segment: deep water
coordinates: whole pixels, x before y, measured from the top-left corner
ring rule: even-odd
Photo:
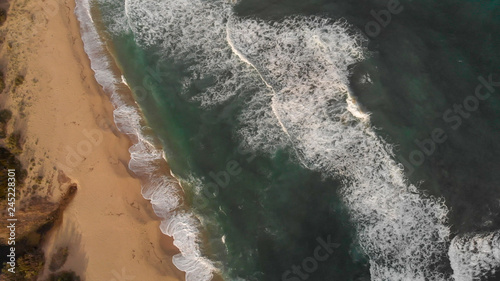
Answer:
[[[215,273],[228,280],[424,280],[496,280],[495,270],[500,270],[500,237],[500,70],[500,1],[400,1],[331,1],[263,1],[243,0],[233,6],[223,1],[196,1],[98,0],[98,4],[112,52],[148,123],[162,144],[171,169],[183,186],[185,204],[199,219],[198,244],[203,255],[212,261]],[[347,110],[347,88],[363,112],[370,114],[369,121],[360,121]],[[376,31],[365,28],[377,22],[373,14],[388,10],[392,4],[399,10]],[[478,257],[475,249],[454,251],[472,240],[490,247],[491,254]],[[323,261],[314,256],[322,239],[336,244]],[[480,90],[482,99],[473,97],[483,78],[498,83]],[[480,268],[467,264],[474,257],[484,262]]]

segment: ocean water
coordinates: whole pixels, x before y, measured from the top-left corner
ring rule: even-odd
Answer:
[[[174,264],[185,272],[188,281],[226,280],[498,280],[500,267],[500,94],[500,1],[317,1],[134,0],[80,0],[75,11],[81,23],[84,42],[99,83],[108,91],[115,106],[115,123],[132,138],[130,170],[143,179],[143,193],[162,219],[161,230],[173,237],[181,253],[174,257]]]

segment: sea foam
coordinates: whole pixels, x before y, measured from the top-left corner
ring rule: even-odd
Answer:
[[[330,177],[340,177],[344,183],[342,196],[357,227],[358,242],[370,260],[370,272],[373,280],[446,280],[452,278],[445,267],[449,253],[455,278],[482,273],[476,268],[498,261],[496,256],[475,255],[478,266],[467,264],[467,247],[458,246],[471,244],[474,239],[456,238],[450,243],[450,232],[447,222],[447,209],[442,199],[426,195],[405,179],[401,165],[394,161],[392,147],[379,137],[370,126],[369,116],[358,107],[349,90],[349,66],[364,59],[363,38],[343,21],[335,21],[319,17],[292,17],[275,22],[236,17],[232,11],[232,4],[227,1],[178,0],[166,1],[140,0],[124,0],[123,17],[118,17],[119,22],[126,22],[126,32],[133,32],[138,44],[144,47],[161,47],[165,56],[190,65],[190,76],[184,80],[185,90],[195,81],[208,80],[206,90],[192,99],[206,107],[227,102],[237,95],[248,95],[248,103],[240,116],[241,126],[237,132],[248,148],[272,154],[278,149],[291,148],[304,166]],[[178,212],[182,200],[166,180],[162,180],[160,175],[150,176],[150,185],[143,188],[145,197],[152,200],[155,210],[164,220],[161,226],[163,232],[173,237],[182,254],[174,258],[175,265],[188,272],[186,280],[210,280],[214,266],[200,255],[196,217],[184,211]],[[141,135],[137,121],[125,119],[135,114],[114,115],[127,134],[137,136],[137,142],[131,149],[132,156],[131,169],[145,173],[151,168],[147,164],[157,160],[160,154]],[[494,236],[484,236],[487,245],[497,245]]]
[[[95,74],[95,78],[109,96],[115,108],[113,113],[114,121],[121,132],[129,136],[133,143],[129,150],[131,158],[128,168],[135,173],[141,180],[143,197],[150,201],[156,214],[163,220],[160,227],[163,233],[173,237],[175,245],[181,252],[173,257],[173,263],[181,270],[186,271],[186,281],[203,281],[212,279],[214,267],[211,262],[202,256],[199,246],[199,222],[193,214],[183,208],[181,193],[177,180],[171,175],[167,175],[159,168],[164,160],[164,154],[162,150],[154,146],[153,142],[149,136],[144,133],[143,119],[138,108],[135,104],[129,104],[120,96],[119,91],[121,87],[127,86],[124,79],[116,76],[111,69],[111,63],[105,45],[101,40],[93,21],[90,11],[91,6],[89,0],[76,1],[75,13],[80,23],[81,34],[85,50],[91,62],[91,67]]]
[[[446,257],[449,233],[446,223],[447,209],[441,201],[420,194],[416,187],[406,183],[400,166],[394,162],[389,146],[377,137],[367,124],[367,119],[351,100],[349,107],[348,67],[364,58],[360,43],[362,38],[351,32],[345,23],[317,17],[295,17],[271,23],[253,19],[239,19],[233,15],[231,5],[224,1],[150,1],[126,0],[126,6],[129,24],[139,44],[145,47],[162,46],[167,55],[191,63],[191,76],[185,84],[195,80],[214,78],[213,82],[204,93],[193,98],[206,106],[226,102],[233,96],[246,93],[241,89],[255,89],[247,109],[241,116],[243,124],[258,124],[241,127],[240,131],[246,143],[254,148],[274,149],[286,146],[291,147],[297,152],[297,158],[308,168],[333,176],[343,176],[347,181],[342,195],[350,208],[353,220],[357,222],[359,243],[370,258],[373,279],[439,280],[445,277],[436,272],[430,272],[429,268],[436,268]],[[366,120],[362,123],[357,117]]]
[[[450,261],[454,272],[453,276],[456,281],[480,280],[482,276],[500,274],[500,231],[494,232],[470,234],[456,236],[453,239],[449,251]]]
[[[442,201],[420,194],[416,187],[406,183],[400,166],[394,162],[390,147],[377,137],[367,122],[368,118],[352,102],[349,109],[348,66],[364,58],[359,42],[363,40],[350,32],[344,23],[315,17],[305,18],[296,17],[272,24],[254,20],[235,20],[233,40],[235,46],[254,66],[272,87],[273,98],[269,108],[274,114],[290,143],[298,153],[298,157],[306,167],[336,177],[341,176],[344,180],[343,197],[357,226],[359,243],[370,259],[372,279],[377,280],[440,280],[446,278],[440,271],[439,264],[446,259],[449,231],[446,222],[447,210]],[[251,143],[255,143],[252,135],[243,135]]]
[[[363,51],[360,45],[362,38],[352,32],[344,22],[315,17],[296,17],[270,23],[254,19],[239,19],[233,15],[231,5],[224,1],[150,1],[126,0],[129,22],[139,44],[145,47],[162,46],[168,56],[182,58],[184,62],[192,62],[191,71],[192,75],[185,84],[198,79],[214,77],[215,81],[204,93],[193,98],[206,106],[225,102],[236,95],[245,93],[240,89],[255,89],[246,110],[241,115],[243,126],[239,131],[248,145],[255,149],[272,149],[288,146],[296,151],[297,157],[306,167],[333,176],[343,176],[347,181],[342,195],[350,208],[353,220],[357,223],[359,242],[370,259],[373,279],[438,280],[444,278],[437,272],[430,272],[429,268],[437,268],[446,256],[449,232],[446,222],[447,210],[442,201],[420,194],[417,188],[406,183],[401,168],[393,159],[389,146],[377,137],[367,124],[368,117],[349,98],[348,80],[349,66],[363,59]]]

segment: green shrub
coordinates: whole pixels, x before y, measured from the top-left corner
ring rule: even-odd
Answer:
[[[4,147],[0,147],[0,186],[6,187],[8,182],[8,174],[7,169],[16,169],[16,180],[18,184],[22,184],[28,173],[23,168],[20,161],[16,157],[13,153]],[[0,188],[0,199],[5,200],[7,193],[7,188]]]
[[[6,143],[6,147],[14,154],[20,154],[22,151],[22,147],[20,142],[21,138],[21,137],[20,133],[16,132],[14,133],[12,133],[8,138]]]
[[[4,91],[3,90],[5,89],[5,84],[4,75],[2,71],[0,71],[0,93]]]
[[[7,13],[5,9],[0,9],[0,26],[4,24],[7,18]]]
[[[2,110],[0,110],[0,139],[3,139],[7,137],[7,125],[6,127],[7,122],[11,119],[12,115],[12,113],[10,110],[6,109]]]
[[[1,276],[5,278],[0,280],[13,281],[36,281],[38,276],[42,272],[44,264],[44,257],[43,252],[39,251],[33,253],[28,253],[22,256],[17,259],[16,273],[12,274],[13,273],[7,271],[8,266],[4,266],[2,270],[3,276]]]
[[[18,259],[18,266],[19,274],[24,276],[25,280],[36,280],[39,274],[43,270],[44,262],[43,253],[37,253],[35,254],[27,254],[23,256]]]
[[[24,76],[20,75],[18,75],[15,79],[15,86],[19,86],[23,84],[24,82]]]
[[[5,124],[12,118],[12,113],[11,111],[7,109],[2,109],[4,110],[0,110],[0,123]]]

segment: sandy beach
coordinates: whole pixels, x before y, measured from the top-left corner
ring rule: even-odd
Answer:
[[[18,203],[28,205],[29,198],[38,197],[56,203],[70,184],[75,183],[79,187],[76,195],[65,211],[60,224],[50,231],[43,246],[46,260],[50,260],[52,256],[58,249],[68,247],[68,259],[59,270],[72,270],[84,280],[139,280],[143,281],[170,280],[184,280],[184,274],[172,265],[172,256],[178,252],[171,239],[160,232],[159,222],[148,201],[141,196],[139,179],[133,177],[127,168],[129,157],[130,140],[119,132],[113,122],[111,103],[95,80],[80,38],[79,24],[74,15],[74,2],[70,0],[27,1],[10,1],[7,21],[2,27],[1,66],[5,74],[6,87],[0,99],[3,108],[9,108],[14,114],[8,126],[8,133],[20,132],[23,151],[19,156],[28,173],[26,184]],[[41,281],[52,272],[47,261]],[[19,85],[15,80],[20,74],[25,80]]]

